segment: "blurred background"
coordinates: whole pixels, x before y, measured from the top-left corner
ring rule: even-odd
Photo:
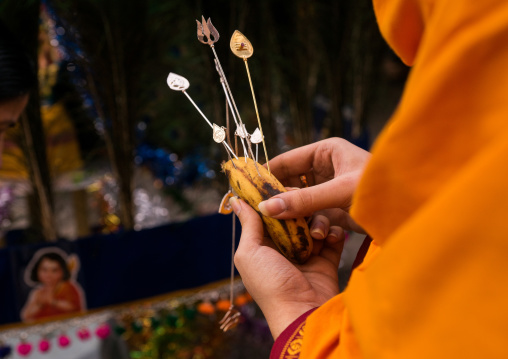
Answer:
[[[219,164],[228,158],[226,152],[212,140],[211,131],[187,99],[167,87],[166,78],[171,71],[187,78],[191,84],[187,92],[211,121],[224,126],[226,115],[225,99],[209,46],[196,41],[196,19],[209,16],[221,36],[215,47],[248,132],[258,127],[245,66],[228,48],[232,32],[238,28],[251,42],[255,53],[248,61],[270,159],[287,150],[330,137],[340,136],[368,150],[396,107],[409,71],[389,49],[379,33],[370,0],[215,1],[151,0],[4,0],[0,2],[0,19],[17,35],[38,68],[39,88],[34,90],[20,124],[9,131],[0,171],[0,266],[4,288],[17,288],[16,277],[37,249],[55,246],[78,255],[82,263],[80,279],[90,309],[136,300],[218,281],[228,277],[231,240],[231,220],[218,219],[217,211],[228,186]],[[183,294],[167,316],[178,314],[186,325],[155,324],[159,312],[122,312],[121,318],[110,324],[116,336],[109,344],[91,344],[73,357],[68,350],[63,357],[99,358],[105,345],[117,349],[108,357],[212,358],[266,358],[271,342],[261,315],[253,303],[246,312],[251,325],[242,329],[258,341],[248,343],[234,334],[211,336],[210,313],[196,309],[203,303],[217,303],[225,285],[221,282],[197,299]],[[142,290],[132,284],[133,295],[120,295],[109,301],[100,301],[101,294],[87,280],[86,258],[101,258],[105,272],[111,272],[108,266],[118,266],[118,248],[123,246],[133,253],[146,236],[166,238],[163,248],[178,254],[170,239],[179,240],[177,228],[195,229],[198,223],[209,235],[187,233],[199,247],[204,240],[225,242],[214,262],[204,258],[190,264],[198,271],[223,266],[213,277],[183,280],[167,288]],[[0,359],[2,346],[11,348],[11,355],[20,355],[15,348],[25,337],[40,338],[41,332],[24,325],[20,330],[0,338]],[[141,261],[137,270],[140,282],[153,282],[156,288],[163,269],[149,267]],[[347,283],[348,271],[360,241],[351,240],[344,253],[341,288]],[[13,299],[5,300],[17,314],[27,297],[27,289],[12,289]],[[110,241],[115,241],[110,252],[85,250],[90,243]],[[4,315],[0,323],[17,323],[20,315]],[[183,275],[172,267],[167,281]],[[95,281],[117,280],[113,277],[96,276]],[[184,311],[190,308],[197,312],[198,319]],[[15,251],[26,251],[24,256],[14,255]],[[208,331],[206,338],[197,334]]]

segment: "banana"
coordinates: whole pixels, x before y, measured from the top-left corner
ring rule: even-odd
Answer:
[[[251,159],[248,158],[246,163],[244,156],[237,159],[233,159],[227,162],[222,163],[222,169],[225,173],[234,192],[255,210],[259,213],[270,236],[277,246],[280,251],[285,257],[293,262],[301,264],[305,262],[309,257],[312,251],[313,245],[308,226],[304,218],[291,219],[287,220],[280,220],[262,215],[258,208],[259,203],[272,197],[273,196],[286,191],[285,187],[264,167],[256,163]]]

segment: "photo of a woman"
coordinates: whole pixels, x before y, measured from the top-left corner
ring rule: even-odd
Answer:
[[[33,257],[26,269],[25,274],[25,281],[31,286],[36,286],[30,293],[27,301],[21,312],[21,317],[23,321],[29,322],[58,315],[84,311],[85,307],[82,289],[74,278],[79,266],[78,258],[74,255],[68,256],[58,248],[45,248],[37,252]]]

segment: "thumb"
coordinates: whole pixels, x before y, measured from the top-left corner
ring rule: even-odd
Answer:
[[[264,231],[263,223],[259,214],[241,199],[234,197],[230,198],[230,204],[240,221],[242,228],[241,239],[238,251],[244,250],[248,250],[253,247],[261,245],[263,243]]]
[[[258,207],[260,211],[263,215],[279,219],[286,219],[310,216],[313,212],[329,208],[341,208],[347,211],[351,204],[352,194],[355,188],[355,183],[353,174],[348,174],[331,180],[315,186],[282,193],[260,203]]]

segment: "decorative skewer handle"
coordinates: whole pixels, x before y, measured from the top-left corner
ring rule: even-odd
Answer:
[[[254,50],[252,45],[248,39],[239,31],[236,29],[231,38],[230,43],[230,48],[233,53],[238,57],[243,59],[245,64],[249,82],[251,90],[260,132],[263,144],[267,166],[268,171],[270,174],[269,160],[263,134],[261,123],[254,91],[251,78],[249,69],[247,59],[253,55]]]
[[[182,76],[172,73],[168,74],[167,82],[168,86],[173,90],[177,91],[181,91],[186,96],[203,118],[213,130],[213,137],[215,142],[222,143],[226,148],[234,157],[239,159],[226,142],[225,139],[226,138],[224,129],[216,125],[211,123],[208,119],[203,113],[185,90],[189,88],[190,84],[188,80]],[[221,141],[217,141],[220,137]],[[223,134],[219,131],[222,130]]]

